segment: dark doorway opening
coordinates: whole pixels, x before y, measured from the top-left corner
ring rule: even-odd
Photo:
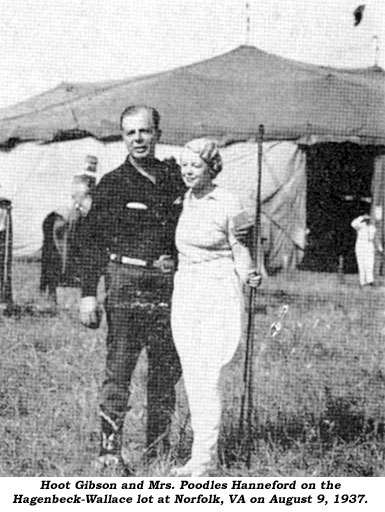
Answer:
[[[307,223],[308,233],[304,259],[301,265],[302,269],[317,271],[353,273],[357,272],[357,268],[354,249],[356,234],[351,225],[352,220],[360,214],[365,207],[369,212],[372,193],[371,188],[375,157],[378,153],[378,148],[374,146],[362,146],[351,143],[322,143],[306,147],[307,163]]]

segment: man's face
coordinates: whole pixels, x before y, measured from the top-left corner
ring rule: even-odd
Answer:
[[[72,196],[73,205],[83,213],[87,214],[91,206],[92,200],[89,188],[86,183],[80,182],[74,182],[72,186],[72,191],[71,198]]]
[[[155,129],[151,113],[146,110],[141,110],[136,113],[131,114],[123,119],[122,124],[122,136],[127,148],[128,152],[134,160],[142,160],[148,158],[154,157],[155,151],[155,146],[160,136],[160,132]]]
[[[76,202],[81,202],[84,197],[89,193],[89,189],[86,183],[79,181],[75,181],[72,183],[71,192],[71,196],[73,201]]]

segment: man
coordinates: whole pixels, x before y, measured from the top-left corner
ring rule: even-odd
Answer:
[[[169,313],[165,306],[171,298],[175,227],[177,214],[174,202],[184,189],[178,172],[172,172],[168,165],[155,159],[155,146],[161,136],[158,111],[148,106],[130,106],[121,114],[121,132],[128,151],[128,157],[122,165],[102,178],[96,189],[91,208],[84,222],[82,257],[82,297],[80,307],[80,317],[83,324],[89,327],[97,327],[99,323],[99,307],[96,296],[99,278],[104,273],[106,289],[107,351],[105,379],[102,386],[100,410],[101,418],[101,447],[99,461],[103,466],[113,464],[127,466],[122,459],[122,430],[130,392],[130,381],[142,348],[146,345],[148,358],[147,407],[147,454],[152,455],[169,448],[167,436],[175,403],[175,386],[181,375],[180,364],[169,330]]]
[[[89,176],[96,183],[97,170],[98,160],[96,156],[92,155],[87,155],[86,154],[84,167],[83,171],[79,173],[80,176],[85,175]]]
[[[80,173],[74,175],[71,186],[71,205],[59,208],[47,215],[43,222],[43,242],[41,264],[40,291],[48,293],[49,298],[56,304],[57,300],[57,287],[62,286],[79,287],[79,247],[83,222],[90,209],[96,185],[96,172],[97,158],[91,155],[86,155],[85,166]]]

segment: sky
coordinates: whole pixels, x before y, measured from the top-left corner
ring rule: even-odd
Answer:
[[[224,0],[0,0],[0,108],[16,103],[54,87],[62,82],[95,81],[117,79],[156,72],[199,61],[228,51],[242,44],[249,44],[284,57],[311,63],[343,67],[363,67],[373,65],[375,61],[385,69],[385,0]],[[365,4],[363,20],[354,28],[353,11],[359,4]],[[374,51],[374,41],[378,41],[379,51]]]

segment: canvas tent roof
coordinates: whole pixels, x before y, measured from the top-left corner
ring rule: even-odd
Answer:
[[[119,138],[119,115],[128,104],[146,103],[155,106],[162,115],[162,142],[172,144],[181,144],[192,138],[205,135],[213,136],[225,142],[249,140],[255,136],[260,124],[264,124],[266,140],[297,140],[313,136],[320,140],[351,140],[363,143],[385,144],[385,73],[381,68],[355,69],[336,69],[303,63],[279,57],[249,46],[241,46],[229,52],[195,64],[156,74],[123,80],[97,83],[63,84],[52,90],[9,108],[0,110],[0,146],[5,146],[27,141],[51,141],[92,136],[100,140]]]

